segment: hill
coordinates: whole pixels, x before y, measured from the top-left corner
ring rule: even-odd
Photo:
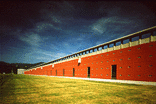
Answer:
[[[0,62],[0,73],[4,73],[2,72],[8,73],[12,73],[10,72],[14,71],[12,72],[16,74],[17,73],[17,69],[27,69],[34,66],[41,64],[45,63],[44,62],[34,63],[36,64],[24,63],[8,63],[1,61]]]

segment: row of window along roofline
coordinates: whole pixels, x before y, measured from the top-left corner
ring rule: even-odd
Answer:
[[[108,49],[106,48],[98,47],[102,49],[95,49],[93,52],[93,49],[87,50],[83,52],[82,52],[72,55],[62,58],[55,60],[49,63],[53,63],[61,61],[66,60],[70,58],[81,56],[86,54],[94,52],[99,51],[103,49]],[[130,51],[129,49],[128,51]],[[49,64],[48,62],[47,64]],[[112,47],[113,47],[113,46],[112,45]],[[139,47],[139,49],[140,49],[140,48]],[[46,65],[46,64],[45,63],[45,65]]]
[[[85,50],[81,52],[81,51],[71,55],[66,56],[62,58],[54,60],[55,61],[51,61],[47,63],[46,63],[36,66],[29,68],[30,69],[37,67],[46,65],[54,63],[65,60],[75,57],[77,57],[90,53],[102,50],[102,49],[106,49],[109,48],[123,44],[124,44],[135,41],[141,39],[147,38],[151,36],[152,34],[152,36],[156,36],[156,25],[154,28],[155,31],[151,31],[153,32],[149,31],[149,32],[145,34],[140,34],[139,32],[139,35],[135,34],[137,35],[127,37],[122,39],[122,38],[118,40],[117,38],[116,41],[112,42],[112,41],[106,43],[108,44],[103,43],[106,45],[103,45],[95,46],[95,48],[93,47]]]

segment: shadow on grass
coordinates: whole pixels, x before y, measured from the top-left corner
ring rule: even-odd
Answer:
[[[15,86],[14,79],[13,75],[9,74],[7,74],[3,75],[4,80],[3,78],[3,83],[1,83],[0,90],[0,97],[2,100],[3,101],[6,97],[14,95],[15,90]],[[15,97],[14,98],[15,100]]]

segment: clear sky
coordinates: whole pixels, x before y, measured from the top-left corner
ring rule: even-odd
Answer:
[[[114,1],[99,1],[95,2],[73,1],[75,2],[67,1],[63,1],[59,2],[55,1],[50,1],[42,2],[44,1],[35,2],[37,1],[27,2],[23,2],[19,1],[17,2],[5,1],[1,1],[0,4],[0,52],[0,61],[4,61],[10,63],[27,63],[48,62],[73,53],[92,47],[96,45],[101,44],[126,35],[142,30],[156,25],[156,3],[148,1],[146,2],[138,2],[130,1],[126,2],[122,1],[118,2]]]

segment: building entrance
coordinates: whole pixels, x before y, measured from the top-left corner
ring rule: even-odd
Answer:
[[[73,67],[73,78],[75,75],[75,69]]]
[[[56,71],[56,77],[57,75],[57,69]]]
[[[112,79],[116,79],[116,65],[112,65]]]
[[[51,71],[51,77],[52,75],[52,69]]]
[[[90,78],[90,67],[88,67],[87,69],[88,73],[87,71],[88,74],[88,78]]]
[[[63,69],[63,77],[65,73],[65,69]]]

